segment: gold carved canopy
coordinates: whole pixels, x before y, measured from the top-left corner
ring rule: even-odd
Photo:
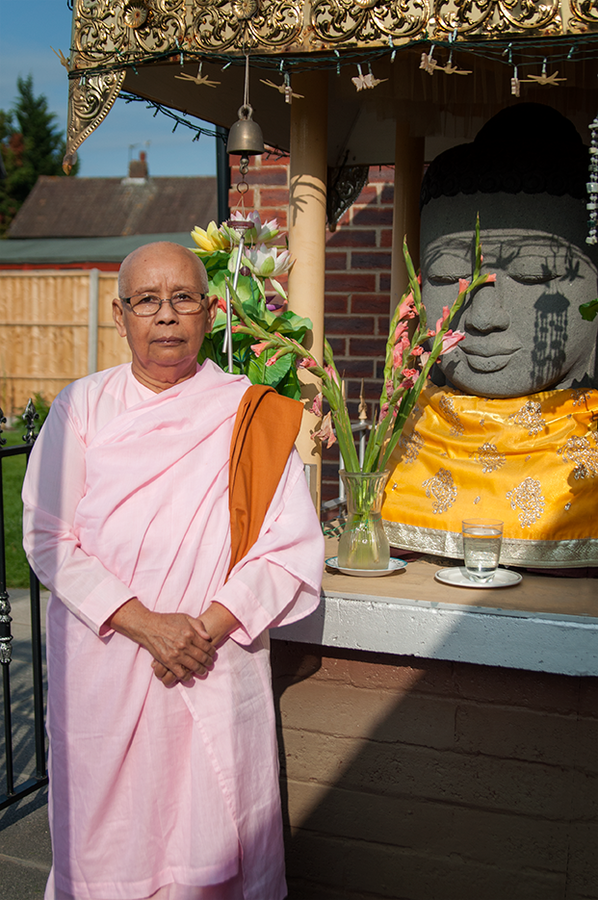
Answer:
[[[153,68],[201,62],[218,64],[219,73],[231,59],[248,54],[253,58],[277,57],[289,66],[317,67],[361,53],[364,60],[386,51],[394,55],[427,42],[462,50],[495,46],[511,53],[517,45],[534,43],[548,57],[552,46],[577,46],[587,40],[598,39],[598,0],[547,0],[541,3],[518,0],[113,0],[74,0],[73,38],[69,66],[70,89],[66,163],[83,141],[105,118],[129,75],[126,86],[135,94],[132,75]],[[172,101],[172,87],[161,98],[158,77],[153,73],[145,83],[141,78],[139,94],[185,110],[184,100]]]

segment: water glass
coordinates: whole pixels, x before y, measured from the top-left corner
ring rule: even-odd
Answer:
[[[503,522],[499,520],[475,518],[462,520],[462,528],[464,559],[467,577],[473,581],[482,584],[490,582],[495,576],[497,570],[500,554],[503,529]]]

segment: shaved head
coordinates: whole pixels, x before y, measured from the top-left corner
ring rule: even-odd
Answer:
[[[159,260],[164,261],[172,261],[175,265],[177,261],[184,261],[195,269],[197,276],[197,290],[202,293],[208,293],[208,281],[205,267],[197,255],[190,250],[178,244],[172,242],[160,241],[144,245],[131,252],[123,261],[119,270],[118,283],[119,296],[123,297],[130,296],[136,289],[136,282],[146,266]]]

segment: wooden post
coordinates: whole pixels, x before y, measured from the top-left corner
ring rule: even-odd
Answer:
[[[87,374],[94,374],[98,369],[98,348],[99,326],[99,269],[94,268],[89,271],[89,293],[88,316],[88,359]]]
[[[407,123],[399,120],[396,125],[393,230],[391,286],[390,295],[390,315],[392,315],[408,285],[407,274],[403,252],[403,239],[406,234],[410,254],[417,272],[419,265],[419,238],[420,224],[419,201],[424,161],[424,139],[409,137]]]
[[[312,320],[313,329],[307,345],[319,362],[323,359],[327,161],[327,71],[302,73],[293,77],[293,88],[305,98],[293,100],[291,112],[291,141],[289,215],[289,246],[295,262],[289,277],[289,304],[293,311]],[[305,412],[301,431],[296,444],[305,465],[309,465],[310,485],[316,509],[320,508],[321,486],[321,455],[310,436],[318,421],[312,414]],[[320,389],[317,381],[307,370],[301,369],[303,385],[302,398],[311,402]]]

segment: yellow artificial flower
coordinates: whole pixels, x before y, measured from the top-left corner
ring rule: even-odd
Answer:
[[[200,250],[210,253],[220,250],[229,250],[231,245],[230,238],[217,227],[215,222],[211,221],[206,230],[196,226],[190,234]]]

